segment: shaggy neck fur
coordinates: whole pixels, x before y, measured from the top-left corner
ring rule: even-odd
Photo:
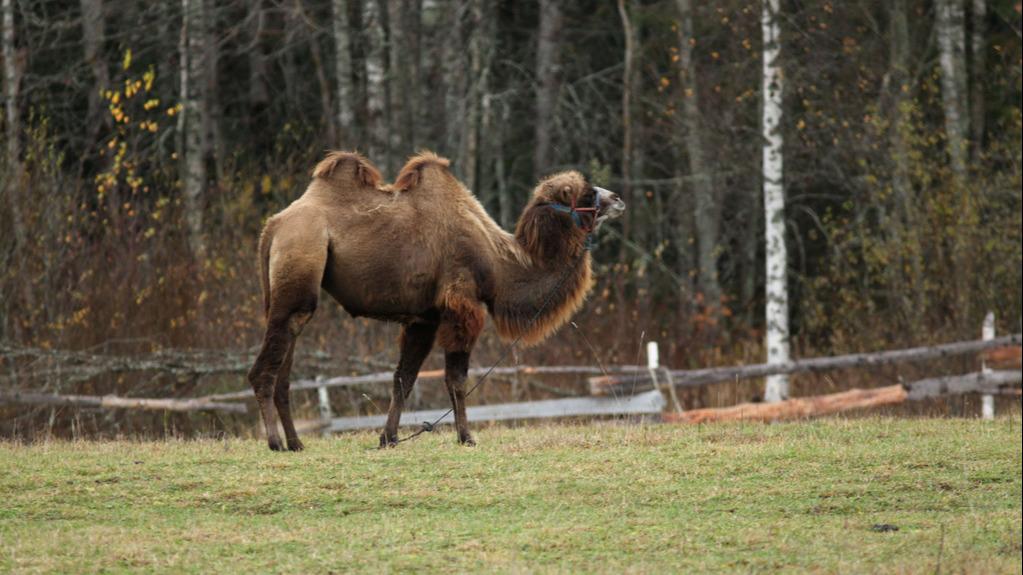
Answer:
[[[524,345],[533,345],[542,341],[567,321],[583,303],[592,285],[590,254],[584,248],[586,234],[576,227],[570,218],[551,209],[544,200],[534,199],[527,207],[516,226],[515,243],[529,257],[504,259],[501,280],[496,295],[492,313],[498,333],[504,340],[519,337]],[[547,306],[537,315],[548,299]]]

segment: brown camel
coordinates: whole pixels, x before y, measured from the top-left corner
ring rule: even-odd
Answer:
[[[453,406],[458,440],[473,446],[465,411],[465,386],[470,354],[489,311],[501,337],[536,345],[564,323],[582,303],[592,284],[590,256],[584,249],[587,234],[607,218],[619,216],[626,206],[615,193],[590,185],[579,172],[569,171],[550,176],[538,184],[512,235],[499,228],[475,198],[448,170],[449,161],[426,151],[410,159],[393,185],[382,185],[380,173],[365,157],[353,152],[331,152],[313,170],[313,180],[299,199],[267,221],[258,245],[267,325],[262,348],[248,377],[257,397],[271,450],[283,449],[276,425],[279,413],[289,450],[302,450],[289,405],[289,376],[296,339],[316,309],[321,286],[352,315],[402,323],[400,359],[394,378],[387,422],[380,439],[381,447],[395,445],[401,411],[435,339],[445,351],[445,381]]]

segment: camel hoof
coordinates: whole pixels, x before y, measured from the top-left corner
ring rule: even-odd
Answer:
[[[284,447],[279,438],[268,438],[268,445],[271,451],[284,451]]]
[[[472,436],[465,437],[459,437],[459,443],[464,446],[471,447],[475,447],[477,444]]]
[[[396,437],[389,437],[385,434],[381,434],[379,448],[381,449],[392,448],[397,447],[398,442]]]
[[[293,440],[288,440],[287,444],[289,452],[290,451],[296,452],[304,450],[304,445],[298,438]]]

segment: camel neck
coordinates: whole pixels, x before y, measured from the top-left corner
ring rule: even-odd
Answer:
[[[527,263],[507,261],[496,290],[492,312],[499,334],[506,339],[521,337],[524,345],[532,345],[540,342],[564,323],[582,304],[591,286],[591,262],[589,252],[579,250],[575,256],[555,261],[534,261]]]

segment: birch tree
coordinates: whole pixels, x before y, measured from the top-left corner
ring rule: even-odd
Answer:
[[[763,154],[762,165],[765,217],[766,263],[765,312],[767,363],[782,363],[790,361],[787,276],[787,253],[785,241],[785,206],[783,176],[783,139],[781,129],[783,114],[783,78],[779,60],[780,51],[779,0],[763,0],[761,21],[762,29],[762,85],[761,89]],[[766,378],[765,401],[774,402],[788,398],[788,376],[774,375]]]
[[[4,187],[5,201],[11,206],[12,224],[17,247],[25,245],[26,239],[26,230],[21,207],[21,188],[24,183],[24,172],[21,155],[21,145],[20,140],[22,129],[19,102],[19,95],[21,76],[17,60],[14,9],[13,0],[2,0],[2,41],[5,110],[6,118],[6,170]]]
[[[540,0],[539,23],[536,54],[536,76],[538,84],[536,99],[536,122],[534,128],[534,178],[538,179],[546,175],[551,166],[551,140],[554,132],[553,121],[560,90],[561,74],[560,53],[563,19],[561,0]]]
[[[387,102],[386,75],[387,59],[386,40],[382,9],[387,7],[381,5],[382,0],[366,0],[363,5],[362,24],[365,36],[365,67],[367,110],[367,150],[370,158],[379,164],[385,172],[390,172],[390,160],[388,147]]]
[[[182,24],[180,48],[180,100],[182,104],[182,111],[179,117],[178,127],[182,134],[184,204],[189,246],[193,256],[199,259],[205,256],[204,226],[202,201],[207,177],[204,153],[204,137],[206,132],[203,120],[203,85],[206,75],[206,51],[204,45],[204,19],[203,0],[182,0]]]
[[[693,34],[691,0],[676,0],[676,6],[679,18],[679,43],[680,83],[682,91],[682,139],[685,146],[695,198],[696,209],[693,215],[697,236],[700,288],[707,308],[716,316],[721,312],[721,290],[718,281],[717,258],[716,253],[719,240],[719,218],[714,179],[704,145],[706,137],[702,122],[703,114],[701,110],[693,65],[693,49],[697,42]]]
[[[349,4],[347,0],[333,0],[332,6],[333,10],[332,28],[335,49],[336,103],[337,144],[343,148],[354,145],[352,130],[354,117],[353,111],[354,107],[352,77],[352,65],[349,16]]]
[[[954,174],[961,184],[966,175],[967,153],[966,140],[968,132],[964,102],[966,97],[965,22],[962,0],[937,0],[937,35],[940,57],[941,87],[948,155]]]

